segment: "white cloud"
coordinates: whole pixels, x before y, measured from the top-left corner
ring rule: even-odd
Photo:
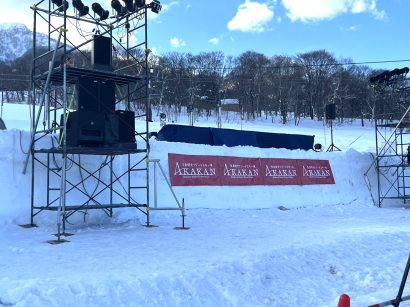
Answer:
[[[175,48],[178,48],[186,46],[186,42],[179,38],[171,38],[170,41],[171,46]]]
[[[352,32],[358,30],[359,26],[355,25],[351,25],[353,26],[345,27],[340,27],[340,30],[343,31],[350,31]]]
[[[216,37],[212,38],[208,41],[208,42],[214,45],[218,45],[220,41],[220,39]]]
[[[338,15],[345,13],[352,13],[356,14],[363,13],[370,13],[377,19],[383,19],[386,15],[385,11],[379,11],[377,8],[377,0],[311,0],[307,1],[301,0],[282,0],[282,4],[287,11],[287,16],[293,21],[311,22],[334,18]]]
[[[228,30],[232,31],[236,30],[244,32],[263,32],[267,23],[271,21],[274,15],[273,9],[266,4],[263,4],[258,2],[254,2],[250,0],[245,0],[245,2],[239,6],[237,12],[235,16],[228,24]]]
[[[161,12],[165,12],[169,10],[174,6],[178,6],[179,4],[179,2],[177,1],[173,1],[168,4],[162,4],[162,7]]]

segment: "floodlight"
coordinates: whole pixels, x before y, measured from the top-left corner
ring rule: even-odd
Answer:
[[[409,68],[407,67],[405,67],[401,69],[398,69],[398,73],[399,75],[404,74],[410,73],[409,72]]]
[[[62,12],[68,9],[69,5],[67,1],[63,0],[52,0],[52,3],[57,6],[59,11]]]
[[[322,144],[318,143],[314,144],[314,151],[319,152],[323,151],[323,147]]]
[[[127,9],[120,4],[119,0],[111,0],[111,7],[116,11],[118,16],[121,16],[126,14],[127,13]]]
[[[104,10],[100,4],[96,2],[92,4],[92,9],[96,15],[97,14],[100,18],[100,20],[104,20],[108,18],[109,16],[109,12],[108,10]]]
[[[385,71],[381,73],[380,74],[370,78],[370,82],[373,83],[378,82],[380,83],[386,80],[387,78],[388,71]]]
[[[87,15],[89,11],[89,7],[84,5],[82,1],[80,0],[72,0],[72,4],[74,8],[78,11],[78,15],[81,16],[79,17]]]
[[[162,6],[158,0],[153,0],[150,5],[151,6],[151,10],[152,12],[157,14],[161,11],[162,7]]]
[[[373,83],[377,82],[381,83],[390,81],[390,78],[392,78],[395,76],[400,76],[405,75],[410,72],[408,67],[405,67],[400,69],[397,68],[390,71],[385,71],[378,75],[370,78],[370,82]]]
[[[145,0],[135,0],[135,7],[139,8],[143,8],[145,5]]]
[[[131,12],[135,11],[134,1],[132,0],[123,0],[124,3],[126,8],[129,12]]]

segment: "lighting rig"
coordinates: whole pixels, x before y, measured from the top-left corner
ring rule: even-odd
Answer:
[[[96,2],[94,3],[93,3],[91,7],[92,7],[93,12],[99,16],[100,17],[100,21],[106,20],[109,16],[109,12],[108,10],[104,10],[100,4]]]
[[[126,7],[122,6],[119,0],[112,0],[111,3],[111,7],[117,12],[117,16],[122,16],[126,14],[127,14],[128,10]]]
[[[58,11],[63,12],[68,9],[69,5],[67,1],[63,0],[51,0],[52,3],[56,6],[57,6]]]
[[[72,2],[73,6],[77,11],[79,17],[81,17],[87,15],[89,12],[89,7],[84,5],[82,1],[80,0],[73,0]]]
[[[150,5],[151,9],[152,12],[157,14],[161,11],[162,7],[162,6],[158,0],[153,0]]]
[[[116,12],[116,16],[119,17],[123,16],[129,13],[133,13],[145,7],[150,8],[153,13],[157,14],[162,10],[162,6],[159,0],[154,0],[147,5],[145,0],[112,0],[111,5],[112,9]],[[97,15],[100,21],[107,20],[110,16],[109,11],[104,9],[99,2],[94,2],[91,6],[92,11],[94,12],[94,16]],[[77,17],[82,17],[88,15],[89,11],[89,6],[84,5],[83,0],[72,0],[72,4],[77,13]],[[65,0],[50,0],[59,12],[65,12],[69,7],[69,3]]]
[[[406,76],[409,71],[409,67],[405,67],[400,69],[397,68],[390,71],[385,71],[377,75],[370,78],[370,83],[373,85],[380,84],[384,84],[389,85],[396,81],[397,81],[398,78]]]

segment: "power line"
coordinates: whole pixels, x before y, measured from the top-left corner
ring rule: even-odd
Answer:
[[[309,63],[297,62],[293,64],[289,65],[282,65],[280,66],[276,65],[260,66],[255,69],[279,69],[288,68],[311,67],[318,67],[341,66],[346,66],[378,64],[399,63],[410,62],[410,59],[403,59],[401,60],[390,60],[368,61],[359,62],[331,63],[319,63],[321,64]],[[236,66],[216,67],[208,67],[210,68],[202,67],[201,68],[195,67],[166,67],[159,70],[167,69],[176,70],[191,70],[195,71],[195,70],[199,71],[204,70],[222,70],[229,71],[240,68],[242,67],[240,65]]]

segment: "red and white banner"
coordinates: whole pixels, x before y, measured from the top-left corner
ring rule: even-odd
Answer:
[[[261,164],[261,168],[264,175],[263,182],[264,185],[301,185],[300,175],[300,171],[298,165],[297,160],[287,159],[260,159]]]
[[[281,159],[249,158],[226,156],[215,156],[168,154],[169,169],[172,186],[235,186],[258,185],[302,185],[325,184],[335,184],[333,174],[328,160]]]
[[[328,160],[298,160],[299,167],[301,172],[301,185],[326,184],[335,184],[332,171]]]

